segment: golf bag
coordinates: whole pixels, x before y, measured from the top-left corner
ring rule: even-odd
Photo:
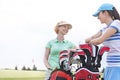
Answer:
[[[103,53],[109,51],[109,48],[105,46],[103,46],[101,47],[89,44],[82,44],[78,46],[81,48],[74,51],[69,52],[66,50],[60,52],[59,61],[60,59],[59,63],[60,65],[60,69],[58,69],[54,70],[51,74],[50,80],[100,80],[100,73],[98,68],[102,67],[101,66],[101,62]],[[73,74],[71,70],[72,68],[72,64],[76,64],[77,64],[77,67],[74,74]],[[76,62],[74,63],[74,59]]]
[[[94,45],[86,44],[82,44],[78,46],[81,47],[79,48],[83,50],[85,54],[84,55],[82,54],[78,54],[80,57],[80,59],[82,66],[79,67],[76,71],[75,76],[75,80],[101,80],[99,79],[100,77],[99,69],[97,69],[101,67],[101,62],[103,53],[110,50],[108,49],[110,48],[103,46],[104,47],[99,47]]]

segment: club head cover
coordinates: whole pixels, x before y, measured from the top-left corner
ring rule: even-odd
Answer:
[[[60,68],[63,70],[68,70],[69,62],[69,54],[67,50],[64,50],[60,52],[59,60]]]
[[[97,54],[102,55],[103,55],[104,52],[107,52],[111,49],[109,47],[103,46],[99,49],[99,53]]]

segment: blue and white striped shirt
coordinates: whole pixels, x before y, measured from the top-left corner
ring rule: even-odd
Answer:
[[[106,41],[103,42],[103,45],[110,47],[110,50],[107,55],[107,66],[110,67],[114,67],[112,66],[116,67],[119,66],[120,68],[120,21],[118,20],[114,20],[113,22],[106,27],[101,30],[103,32],[103,34],[106,29],[111,27],[112,28],[116,29],[117,32],[106,40]]]

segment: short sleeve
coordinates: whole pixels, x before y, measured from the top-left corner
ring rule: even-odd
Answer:
[[[115,29],[116,29],[117,32],[120,32],[120,21],[119,20],[115,20],[109,27],[111,27]]]
[[[101,29],[100,32],[104,32],[105,31],[107,27],[105,27]]]
[[[50,50],[51,46],[51,42],[50,41],[46,44],[46,48],[49,48]]]

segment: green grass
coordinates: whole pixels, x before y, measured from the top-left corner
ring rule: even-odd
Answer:
[[[0,70],[0,80],[44,80],[45,72],[43,71],[28,71],[14,70]]]
[[[43,71],[28,71],[14,70],[0,70],[0,80],[44,80],[45,74],[45,72]],[[102,75],[104,74],[100,74]],[[101,77],[102,77],[103,76],[101,76]],[[101,80],[101,79],[100,78],[100,80]]]
[[[0,78],[0,80],[44,80],[44,78]]]

